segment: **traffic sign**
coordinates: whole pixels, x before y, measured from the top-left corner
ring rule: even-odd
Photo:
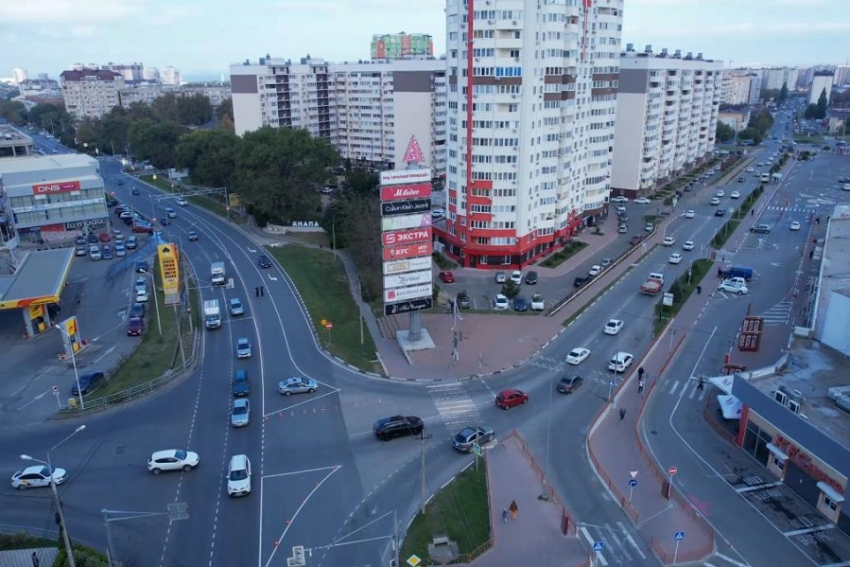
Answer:
[[[478,443],[473,443],[472,450],[475,455],[480,456],[481,456],[482,452],[481,447]]]
[[[331,330],[333,328],[333,324],[331,322],[327,322],[325,325],[326,329]]]
[[[675,541],[679,541],[683,540],[685,536],[685,532],[683,531],[678,531],[680,532],[675,532],[674,537]]]
[[[420,564],[422,560],[417,556],[414,554],[409,557],[406,561],[406,563],[412,567],[416,567]]]
[[[676,475],[678,471],[678,470],[676,466],[672,466],[668,468],[668,473],[671,477]]]
[[[604,542],[602,541],[595,541],[593,544],[593,551],[596,552],[600,552],[603,550],[604,546]]]
[[[639,471],[630,471],[630,477],[633,479],[637,477]]]
[[[636,479],[630,479],[629,481],[629,485],[630,487],[634,487],[638,484]]]
[[[54,395],[58,395],[59,393],[59,388],[56,386],[52,386],[52,392]]]

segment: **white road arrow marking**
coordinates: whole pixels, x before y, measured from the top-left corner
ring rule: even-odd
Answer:
[[[252,253],[256,253],[258,251],[255,249],[247,248],[248,251]]]
[[[269,274],[269,279],[273,281],[277,281],[278,279],[277,277],[270,275]]]

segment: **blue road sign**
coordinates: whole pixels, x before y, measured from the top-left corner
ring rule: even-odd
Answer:
[[[629,482],[629,486],[631,487],[635,487],[638,483],[636,479],[630,479]]]
[[[596,552],[600,552],[603,550],[604,546],[604,542],[602,541],[597,541],[593,543],[593,551]]]
[[[678,531],[680,532],[675,532],[674,538],[676,541],[680,541],[684,539],[685,535],[685,532],[683,531]]]

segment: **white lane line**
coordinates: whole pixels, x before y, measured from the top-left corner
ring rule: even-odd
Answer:
[[[732,558],[718,552],[714,555],[733,565],[737,567],[749,567],[749,565],[745,563],[732,559]]]
[[[674,395],[679,384],[679,382],[677,381],[673,383],[669,393],[670,395]]]
[[[640,548],[636,543],[632,536],[622,522],[617,522],[617,524],[625,535],[625,539],[630,543],[641,557],[641,558],[646,559],[645,555]]]
[[[785,484],[781,481],[771,483],[754,485],[755,486],[747,486],[735,489],[739,494],[769,488],[775,487]]]
[[[592,551],[594,542],[593,538],[585,527],[583,525],[579,528],[582,533],[587,541]],[[607,561],[601,553],[596,553],[596,556],[599,562],[604,566],[608,565]]]
[[[834,528],[834,524],[829,523],[824,525],[810,528],[808,528],[786,532],[782,532],[786,537],[790,537],[807,534]]]

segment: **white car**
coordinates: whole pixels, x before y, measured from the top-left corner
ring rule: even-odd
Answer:
[[[673,264],[677,264],[681,263],[682,259],[682,255],[679,252],[671,254],[671,255],[668,260],[668,263]]]
[[[587,359],[590,353],[589,349],[581,347],[575,348],[570,352],[566,358],[566,363],[573,365],[578,365],[582,362]]]
[[[739,199],[740,197],[741,196],[739,191],[733,191],[730,193],[730,197],[733,199]]]
[[[610,199],[611,202],[620,203],[628,203],[629,199],[623,196],[618,196]]]
[[[150,458],[147,464],[149,471],[156,475],[166,471],[176,471],[181,470],[187,473],[199,465],[199,457],[197,453],[180,449],[172,449],[154,452]]]
[[[715,206],[720,204],[720,202],[719,198],[715,198],[717,197],[711,199],[710,204],[711,205]]]
[[[651,200],[647,198],[643,197],[644,198],[639,198],[632,201],[636,204],[650,204]]]
[[[623,352],[622,351],[616,353],[609,362],[608,369],[617,373],[624,373],[632,364],[634,357],[631,353]]]
[[[56,486],[63,483],[68,479],[67,470],[59,468],[54,468],[51,474],[50,469],[44,465],[35,465],[18,471],[11,476],[12,487],[22,490],[29,488],[44,487],[50,486],[51,476]]]
[[[232,457],[228,467],[227,477],[227,491],[229,496],[233,497],[247,495],[251,492],[251,465],[250,461],[246,455],[240,454]]]
[[[744,295],[748,293],[748,288],[744,285],[737,282],[729,281],[728,280],[722,282],[719,287],[720,290],[723,291],[740,295]]]
[[[790,230],[795,231],[799,231],[801,228],[801,223],[797,221],[793,221],[790,226]]]
[[[750,173],[752,173],[756,170],[752,167],[748,167],[746,171]]]
[[[725,192],[722,190],[718,190],[716,193],[716,197],[723,197],[725,196]]]
[[[501,271],[497,271],[495,275],[495,282],[499,284],[503,284],[506,283],[507,279],[506,274]]]
[[[672,246],[675,242],[675,238],[671,236],[669,236],[664,238],[662,244],[667,247]]]
[[[545,304],[543,296],[539,293],[534,293],[531,297],[531,311],[543,311],[545,308]]]
[[[511,273],[511,274],[510,278],[513,283],[517,285],[521,285],[522,283],[522,273],[520,270],[516,270]]]
[[[188,204],[187,200],[183,198],[179,198],[176,200],[176,204],[179,206],[187,206]]]
[[[695,248],[695,244],[693,241],[687,240],[683,245],[683,250],[687,251],[691,251]]]
[[[494,310],[498,311],[509,310],[509,303],[508,298],[504,295],[500,293],[496,295],[494,302]]]
[[[601,266],[597,265],[593,265],[589,271],[589,276],[594,277],[598,275],[602,272],[603,268]]]
[[[435,208],[431,210],[431,214],[432,218],[436,219],[440,219],[444,217],[445,217],[445,209],[439,208]]]
[[[147,289],[136,289],[136,296],[135,301],[138,303],[144,303],[149,301],[149,295]]]
[[[606,324],[604,331],[605,334],[613,335],[617,335],[624,326],[624,321],[616,319],[610,319]]]
[[[696,214],[694,210],[686,210],[684,214],[684,217],[690,219],[695,218]]]

